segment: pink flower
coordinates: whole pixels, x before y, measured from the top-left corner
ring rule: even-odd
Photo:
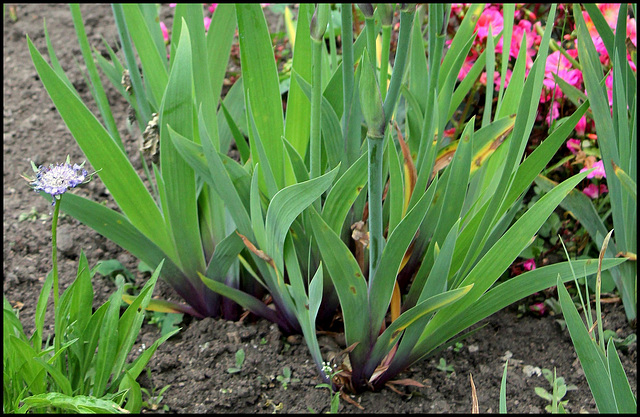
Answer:
[[[545,119],[546,123],[550,126],[551,125],[553,121],[557,120],[559,116],[559,103],[556,101],[554,101],[550,110],[548,114]]]
[[[536,54],[535,45],[539,45],[541,38],[533,28],[532,23],[527,20],[521,20],[513,26],[513,31],[510,52],[511,57],[517,58],[522,44],[522,40],[526,35],[526,61],[525,66],[528,71],[533,65],[533,58]]]
[[[209,17],[204,17],[204,25],[205,31],[208,31],[211,23],[211,18]]]
[[[471,49],[464,62],[461,68],[460,72],[458,76],[458,80],[462,81],[467,75],[470,70],[474,64],[479,54],[475,49]]]
[[[577,139],[568,139],[566,143],[567,148],[571,151],[572,154],[576,155],[581,149],[581,141]]]
[[[602,184],[601,183],[599,187],[594,183],[590,184],[582,190],[583,193],[592,199],[594,199],[609,191],[606,185],[607,184]]]
[[[576,125],[575,130],[577,135],[580,136],[584,136],[586,129],[587,125],[586,116],[582,116],[581,118]]]
[[[485,9],[476,24],[477,33],[479,40],[484,40],[488,36],[489,30],[489,26],[491,26],[492,34],[495,37],[503,28],[503,20],[502,13],[498,10],[490,7]]]
[[[603,15],[607,23],[608,23],[612,30],[615,30],[618,14],[619,14],[620,4],[606,3],[608,4],[598,4],[597,6]],[[582,11],[583,15],[587,27],[591,36],[598,36],[597,30],[593,21],[589,15],[587,11]]]
[[[530,271],[536,269],[536,266],[535,261],[532,257],[531,259],[527,259],[527,260],[523,262],[523,267],[525,270]]]
[[[609,74],[605,80],[605,85],[607,92],[609,104],[611,107],[613,104],[613,75],[614,74],[610,73]]]
[[[603,4],[597,4],[597,6],[600,10],[612,30],[615,30],[617,22],[619,12],[620,8],[620,4],[610,3],[605,3]]]
[[[171,3],[170,2],[169,7],[174,8],[176,7],[177,3]]]
[[[599,160],[590,167],[586,166],[580,170],[580,172],[584,172],[592,168],[595,168],[595,170],[588,174],[586,178],[606,178],[606,174],[602,160]]]
[[[213,14],[217,6],[217,3],[212,3],[209,7],[209,12]]]
[[[573,68],[570,61],[558,51],[556,51],[549,55],[546,62],[545,71],[545,77],[543,81],[544,85],[549,89],[553,89],[556,84],[553,74],[555,74],[571,85],[578,87],[582,81],[582,75],[581,71]],[[570,56],[576,58],[578,54],[577,50],[572,49],[567,51]]]
[[[547,311],[546,307],[544,303],[537,303],[529,306],[530,311],[540,316],[544,316],[545,315]]]
[[[168,30],[164,22],[160,21],[160,26],[164,40],[165,44],[169,42],[169,35]]]
[[[633,44],[633,45],[637,47],[637,36],[636,29],[637,31],[636,24],[636,20],[633,18],[628,18],[626,26],[627,35]]]

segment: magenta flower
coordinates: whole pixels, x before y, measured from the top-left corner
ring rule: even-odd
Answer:
[[[217,6],[217,3],[212,3],[209,7],[209,12],[213,14]]]
[[[628,18],[626,28],[628,38],[630,39],[633,44],[633,45],[637,47],[637,43],[636,22],[635,18]]]
[[[594,183],[590,184],[582,190],[583,193],[592,199],[594,199],[602,195],[608,191],[606,184],[601,184],[598,186]]]
[[[207,17],[204,17],[204,22],[205,32],[209,30],[209,27],[211,23],[211,18]]]
[[[549,112],[545,118],[546,123],[550,126],[551,125],[553,121],[557,120],[560,114],[559,109],[559,103],[558,101],[554,101]]]
[[[613,107],[613,75],[614,74],[610,73],[609,74],[605,80],[605,85],[607,92],[609,105]]]
[[[523,262],[523,267],[525,270],[530,271],[536,269],[536,266],[535,261],[532,257],[531,259],[527,259],[527,260]]]
[[[582,116],[581,118],[576,125],[575,130],[577,135],[580,136],[584,136],[585,134],[586,129],[587,125],[586,116]]]
[[[539,303],[533,304],[529,306],[530,311],[540,316],[544,316],[548,310],[543,302]]]
[[[609,25],[612,30],[615,30],[617,22],[619,12],[620,8],[620,4],[610,3],[602,3],[597,5],[604,17],[606,21]]]
[[[588,170],[592,168],[595,168],[595,170],[587,175],[587,178],[606,178],[606,174],[602,160],[599,160],[590,167],[586,166],[579,171],[583,172]]]
[[[576,155],[581,149],[581,141],[577,139],[568,139],[566,143],[567,148],[571,151],[572,154]]]
[[[169,42],[169,35],[168,30],[164,22],[160,21],[160,26],[164,40],[165,44]]]
[[[553,89],[556,84],[553,74],[555,74],[571,85],[578,87],[582,81],[582,74],[580,70],[574,69],[568,59],[559,52],[561,51],[556,51],[549,55],[546,62],[545,71],[545,77],[543,81],[544,85],[549,89]],[[577,50],[572,49],[567,51],[570,56],[576,58],[578,54]]]
[[[465,58],[465,60],[461,68],[460,72],[458,76],[458,80],[462,81],[467,75],[470,70],[474,64],[479,55],[479,54],[475,49],[471,49],[469,53]]]
[[[535,45],[539,45],[541,38],[535,31],[531,22],[527,20],[521,20],[513,26],[513,31],[510,52],[511,57],[517,58],[522,44],[522,40],[526,35],[526,61],[525,66],[528,72],[533,64],[533,57],[535,57],[536,53]]]
[[[477,22],[476,26],[478,38],[483,41],[488,36],[489,30],[489,26],[491,26],[492,34],[495,37],[503,28],[503,20],[502,13],[498,10],[490,7],[485,9],[480,17]]]

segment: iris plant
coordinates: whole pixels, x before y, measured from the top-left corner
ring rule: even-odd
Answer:
[[[511,59],[509,48],[499,48],[501,38],[513,35],[513,13],[504,17],[503,32],[487,31],[487,49],[480,54],[461,83],[457,79],[476,37],[475,26],[483,5],[471,5],[445,49],[451,6],[401,4],[394,63],[384,62],[393,50],[379,51],[375,38],[389,36],[388,9],[362,5],[366,27],[354,41],[351,4],[336,5],[341,17],[342,61],[333,60],[325,42],[335,44],[336,31],[326,30],[329,5],[300,4],[295,29],[291,74],[285,84],[278,75],[266,19],[259,4],[218,5],[205,35],[201,5],[176,5],[169,62],[153,5],[113,5],[125,60],[110,52],[111,62],[94,55],[108,79],[118,88],[124,66],[130,71],[133,95],[122,91],[136,113],[141,132],[154,112],[159,114],[159,164],[152,164],[152,190],[147,188],[130,163],[114,133],[103,126],[68,85],[60,68],[49,66],[30,40],[29,47],[38,73],[60,113],[93,166],[102,169],[101,177],[122,213],[74,196],[62,208],[152,266],[164,258],[163,276],[189,304],[180,308],[197,316],[233,315],[239,306],[277,323],[284,332],[302,332],[323,382],[329,383],[316,335],[317,327],[345,332],[345,350],[334,357],[333,387],[353,392],[415,382],[395,379],[405,368],[459,340],[459,333],[505,306],[531,294],[571,278],[567,262],[533,269],[499,285],[494,285],[568,193],[591,172],[579,173],[553,188],[516,221],[512,221],[529,186],[569,136],[590,105],[584,102],[523,161],[522,157],[536,118],[543,87],[548,47],[541,47],[529,64],[526,30],[506,86],[507,65],[495,66],[496,54],[505,62]],[[488,79],[500,79],[497,95],[491,82],[486,89],[488,107],[481,118],[461,116],[457,111],[484,68]],[[222,100],[219,96],[237,24],[242,75]],[[556,9],[553,5],[539,44],[549,46]],[[595,273],[596,260],[586,259],[574,262],[582,275]],[[227,156],[233,140],[240,156],[235,160]],[[624,261],[604,259],[604,270]],[[282,107],[282,91],[288,91],[286,111]],[[111,110],[101,107],[105,121]]]

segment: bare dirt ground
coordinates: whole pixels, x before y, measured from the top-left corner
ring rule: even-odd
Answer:
[[[32,191],[19,174],[31,174],[30,159],[37,164],[62,163],[68,154],[73,162],[82,162],[84,157],[49,98],[33,67],[26,41],[27,34],[41,52],[46,50],[43,26],[43,17],[59,60],[86,103],[95,111],[88,89],[76,63],[82,60],[68,6],[60,4],[16,5],[18,20],[12,23],[5,15],[3,28],[4,90],[3,121],[3,291],[13,306],[20,309],[20,318],[28,334],[32,331],[36,301],[45,276],[51,268],[51,205]],[[143,387],[159,389],[170,383],[158,410],[144,412],[161,412],[164,405],[173,413],[300,413],[329,411],[329,392],[315,387],[320,382],[303,339],[298,336],[285,337],[273,323],[249,318],[241,323],[208,318],[203,320],[187,318],[179,325],[184,329],[162,345],[150,362],[151,379],[144,372],[140,380]],[[598,412],[567,332],[550,316],[519,315],[516,304],[479,323],[484,327],[464,341],[459,351],[450,349],[413,367],[402,376],[423,383],[425,388],[401,387],[402,395],[388,389],[352,397],[364,410],[341,400],[340,411],[347,413],[469,413],[471,409],[471,389],[468,376],[473,376],[481,412],[498,412],[499,389],[506,356],[510,357],[507,384],[507,410],[513,413],[543,413],[547,402],[535,394],[534,387],[550,388],[543,376],[524,374],[526,365],[554,370],[577,388],[566,395],[568,412]],[[136,284],[142,284],[147,277],[137,270],[137,259],[68,215],[60,218],[59,235],[61,291],[75,279],[78,255],[83,249],[92,267],[100,260],[117,259],[136,275]],[[116,32],[110,6],[83,4],[81,9],[91,45],[103,51],[102,38],[115,47]],[[141,167],[136,153],[137,141],[126,131],[127,104],[111,87],[106,91],[135,167]],[[620,303],[604,305],[604,328],[616,331],[622,338],[637,330],[626,322]],[[620,355],[633,389],[637,393],[637,344],[633,343]],[[98,179],[76,191],[111,207],[115,207],[105,187]],[[113,279],[97,275],[94,280],[95,306],[102,304],[116,290]],[[149,345],[161,335],[157,326],[144,323],[136,346]],[[161,281],[154,291],[160,298],[179,301],[177,295]],[[240,372],[229,373],[239,349],[244,349],[246,359]],[[320,340],[324,349],[336,348],[334,340],[324,335]],[[291,379],[286,386],[278,378],[287,366],[291,371]],[[437,368],[441,357],[454,368],[452,373]],[[33,212],[28,220],[19,221],[20,214]]]

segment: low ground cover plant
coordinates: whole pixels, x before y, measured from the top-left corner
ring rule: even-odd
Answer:
[[[330,385],[332,394],[420,384],[398,376],[408,367],[460,341],[464,330],[513,302],[565,281],[611,270],[630,317],[635,314],[635,261],[635,248],[624,222],[635,222],[635,158],[626,156],[635,143],[635,72],[614,66],[614,114],[610,117],[601,86],[607,83],[593,45],[579,37],[577,55],[556,44],[556,15],[570,12],[553,4],[531,25],[516,20],[515,5],[504,5],[501,18],[483,5],[403,4],[398,6],[299,4],[296,22],[291,21],[292,58],[288,72],[279,74],[263,9],[259,4],[219,4],[207,22],[201,5],[176,4],[170,40],[154,5],[113,4],[122,55],[107,46],[110,61],[89,47],[77,4],[71,10],[102,122],[88,110],[58,64],[53,47],[48,48],[51,66],[28,38],[28,45],[37,73],[81,149],[112,195],[120,212],[70,193],[61,203],[61,209],[127,250],[153,269],[162,263],[161,276],[185,299],[185,305],[149,303],[148,308],[233,319],[244,309],[278,324],[283,333],[302,333],[323,383]],[[586,117],[594,119],[597,133],[617,140],[599,138],[613,215],[622,257],[612,252],[605,260],[589,257],[537,267],[529,261],[526,272],[498,284],[498,280],[535,239],[537,233],[574,189],[599,171],[595,162],[566,175],[522,211],[524,197],[534,182],[541,186],[543,173]],[[139,176],[126,154],[102,86],[97,66],[131,104],[142,139],[140,150],[146,179]],[[584,67],[588,99],[548,70],[551,54],[559,66],[561,56]],[[317,327],[345,333],[346,349],[327,364],[316,339]],[[222,84],[237,27],[241,76],[221,99]],[[616,37],[604,36],[615,61],[627,63],[624,29],[626,7],[618,19]],[[551,107],[545,130],[535,129],[538,141],[532,150],[529,143],[540,117],[540,101]],[[554,117],[555,92],[575,99]],[[579,34],[588,30],[580,8],[573,8]],[[600,9],[588,9],[600,34]],[[448,31],[452,14],[460,18],[452,35]],[[354,15],[365,24],[354,33]],[[239,156],[228,157],[233,142]],[[480,91],[485,102],[471,102]],[[535,13],[519,6],[518,14]]]

